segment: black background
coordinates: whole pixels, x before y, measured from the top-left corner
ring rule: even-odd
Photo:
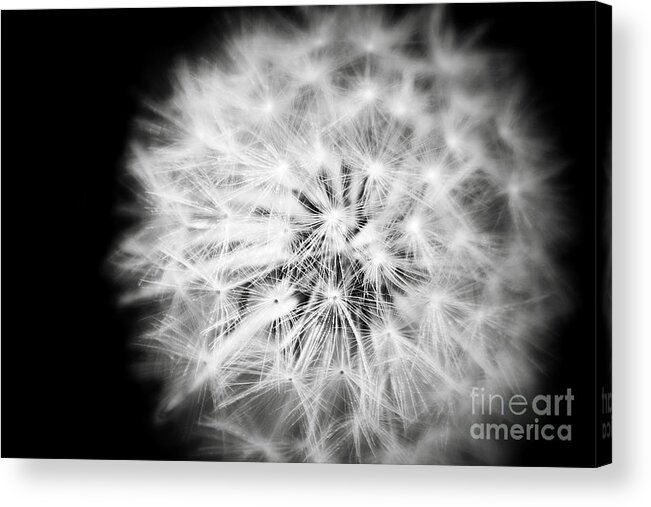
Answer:
[[[2,456],[7,457],[138,459],[181,459],[184,453],[174,429],[153,430],[154,387],[145,388],[130,372],[129,319],[114,308],[116,290],[106,270],[106,258],[124,224],[114,210],[125,191],[119,180],[133,118],[142,96],[166,88],[165,71],[179,55],[193,54],[207,38],[218,41],[234,11],[199,9],[114,10],[2,12],[2,213],[4,316],[2,339]],[[594,3],[575,3],[456,5],[450,13],[461,28],[485,21],[492,22],[484,40],[491,46],[519,51],[521,69],[528,77],[535,97],[546,106],[546,122],[570,163],[562,178],[575,207],[573,249],[562,254],[577,294],[572,320],[560,328],[546,391],[563,393],[570,386],[576,396],[573,441],[520,444],[513,465],[591,465],[594,461],[594,321],[595,98]],[[269,16],[267,9],[251,8],[256,15]],[[279,10],[292,18],[293,11]]]

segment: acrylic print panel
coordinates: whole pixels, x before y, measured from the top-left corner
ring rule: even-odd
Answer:
[[[154,117],[141,120],[146,139],[133,143],[128,166],[141,189],[140,222],[119,244],[116,263],[127,284],[124,301],[154,303],[150,322],[138,337],[149,356],[144,367],[164,381],[159,417],[174,417],[177,411],[195,411],[204,454],[215,459],[338,462],[455,462],[471,451],[465,421],[490,409],[505,411],[502,398],[483,406],[483,392],[526,391],[536,384],[536,348],[546,348],[548,322],[559,317],[562,289],[553,255],[562,230],[558,187],[552,182],[560,167],[544,134],[536,133],[526,112],[526,89],[506,56],[458,39],[439,8],[393,15],[378,7],[305,10],[294,27],[281,19],[246,17],[238,34],[198,61],[181,62],[174,71],[174,89],[168,99],[152,106]],[[473,437],[490,438],[491,427],[477,426]]]
[[[357,463],[587,465],[594,459],[593,370],[581,366],[594,363],[594,317],[584,298],[593,298],[594,245],[590,243],[594,188],[594,3],[413,6],[173,9],[15,13],[3,18],[4,35],[25,45],[2,65],[36,77],[22,56],[38,48],[51,82],[47,101],[24,106],[59,122],[50,134],[53,149],[34,154],[34,163],[54,156],[50,165],[71,172],[60,180],[44,173],[42,192],[50,203],[57,188],[65,245],[75,247],[54,256],[63,297],[42,311],[58,318],[34,322],[36,377],[11,389],[3,423],[6,454],[16,456]],[[31,382],[48,380],[52,389],[30,402]],[[48,414],[48,429],[37,431],[36,411]],[[61,148],[74,139],[74,152],[64,166]],[[7,115],[26,125],[27,118],[10,105]],[[30,41],[20,29],[36,28]],[[31,345],[9,344],[18,353]]]

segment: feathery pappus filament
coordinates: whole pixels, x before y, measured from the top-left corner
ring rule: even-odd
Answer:
[[[196,435],[202,435],[206,455],[229,460],[452,463],[460,460],[469,386],[489,386],[494,390],[532,387],[538,374],[535,350],[546,348],[546,330],[558,312],[558,273],[552,252],[561,235],[554,178],[559,167],[550,155],[549,142],[528,114],[526,90],[507,56],[458,37],[439,9],[424,8],[398,18],[382,7],[306,8],[295,21],[276,24],[252,21],[225,43],[174,69],[174,90],[168,99],[149,106],[152,112],[140,122],[141,139],[132,144],[129,172],[137,181],[137,225],[125,235],[114,258],[126,287],[124,300],[147,309],[147,327],[137,341],[148,354],[148,368],[165,384],[159,410],[167,416],[194,410]]]

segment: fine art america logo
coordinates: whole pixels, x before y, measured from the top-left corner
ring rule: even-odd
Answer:
[[[509,422],[494,423],[490,422],[475,422],[470,427],[470,436],[476,440],[548,440],[572,441],[572,424],[555,424],[555,418],[572,416],[572,403],[574,399],[571,388],[567,389],[565,394],[540,394],[529,398],[521,394],[514,394],[510,397],[485,392],[485,388],[473,387],[470,394],[472,415],[483,419],[487,417],[495,417]]]

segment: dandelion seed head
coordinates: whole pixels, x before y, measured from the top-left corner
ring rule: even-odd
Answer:
[[[527,115],[517,107],[523,90],[513,72],[515,96],[503,87],[476,48],[461,41],[435,8],[391,20],[385,9],[374,7],[309,8],[293,30],[252,25],[227,44],[176,70],[172,98],[156,106],[146,143],[135,142],[129,169],[136,180],[141,201],[137,226],[127,233],[116,254],[120,277],[128,279],[125,300],[149,302],[148,329],[139,340],[150,351],[149,368],[163,381],[162,412],[169,414],[194,408],[197,429],[210,455],[218,459],[345,462],[456,462],[475,451],[456,445],[469,412],[465,398],[470,386],[487,385],[494,390],[531,388],[536,377],[528,355],[546,346],[545,325],[561,313],[554,296],[561,290],[553,249],[560,226],[552,205],[556,199],[553,162],[539,163],[547,150],[543,139],[525,139],[531,130],[507,129],[510,124],[527,125]]]

